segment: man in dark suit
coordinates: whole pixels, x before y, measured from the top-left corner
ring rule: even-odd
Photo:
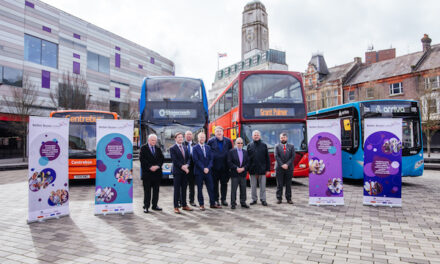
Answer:
[[[243,139],[240,137],[238,137],[235,142],[236,148],[230,150],[228,154],[228,161],[229,167],[231,171],[231,209],[236,209],[236,194],[238,186],[240,187],[240,203],[242,208],[250,208],[246,203],[246,180],[248,160],[248,156],[247,151],[243,149]]]
[[[192,132],[188,130],[188,131],[185,132],[185,140],[183,144],[187,147],[190,154],[190,159],[189,172],[187,176],[188,180],[189,196],[189,202],[191,206],[196,206],[195,202],[195,179],[194,170],[193,153],[193,149],[197,144],[193,142],[193,136]]]
[[[160,148],[156,146],[157,140],[157,136],[154,134],[150,134],[148,137],[148,143],[142,146],[140,151],[141,173],[141,179],[143,180],[144,194],[144,213],[148,213],[150,205],[151,197],[151,189],[153,190],[152,205],[152,209],[158,211],[163,210],[158,205],[160,183],[162,178],[162,165],[164,161],[164,157],[162,152]]]
[[[275,146],[274,154],[276,162],[275,169],[276,173],[277,187],[276,196],[278,201],[277,202],[279,205],[282,201],[282,196],[284,184],[286,187],[285,196],[288,203],[293,204],[291,197],[291,185],[293,174],[293,170],[294,166],[293,164],[295,153],[294,145],[287,143],[288,137],[287,133],[280,133],[280,143]]]
[[[210,208],[219,208],[215,203],[212,177],[211,172],[213,164],[213,156],[211,150],[209,146],[205,144],[206,137],[204,133],[202,132],[198,134],[198,139],[199,143],[193,149],[194,172],[196,179],[198,190],[198,199],[200,210],[205,211],[203,193],[203,183],[204,181],[208,192],[210,203]]]
[[[181,199],[182,210],[191,211],[193,210],[187,206],[186,199],[187,177],[189,171],[190,155],[188,150],[183,143],[183,133],[179,132],[175,134],[175,138],[176,144],[170,148],[170,154],[173,166],[172,165],[172,170],[174,186],[174,212],[180,215],[180,212],[178,204],[180,199]]]
[[[263,206],[267,206],[266,195],[266,175],[270,173],[270,159],[267,146],[261,139],[261,133],[257,130],[253,130],[252,135],[253,141],[247,145],[247,150],[249,158],[249,169],[250,177],[251,193],[252,201],[249,205],[253,205],[257,204],[258,197],[257,194],[257,182],[259,183],[260,191],[260,199]]]
[[[230,149],[232,149],[232,143],[230,139],[224,136],[223,128],[220,126],[215,127],[215,137],[211,138],[207,143],[210,147],[213,154],[213,163],[212,174],[214,182],[214,189],[215,199],[218,206],[220,206],[219,199],[220,198],[219,191],[219,181],[221,185],[221,205],[228,206],[226,199],[229,177],[229,170],[227,162],[227,155]]]

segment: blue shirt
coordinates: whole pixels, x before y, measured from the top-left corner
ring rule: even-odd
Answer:
[[[223,149],[223,140],[221,141],[217,139],[215,140],[217,140],[217,144],[219,148],[220,151],[224,150]]]

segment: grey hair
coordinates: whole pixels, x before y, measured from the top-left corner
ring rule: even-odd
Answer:
[[[216,125],[215,130],[219,129],[223,131],[224,130],[222,126],[217,126]]]
[[[261,137],[261,132],[259,130],[255,130],[252,132],[252,136],[254,136],[257,132]]]
[[[148,135],[148,140],[151,138],[155,137],[157,140],[157,135],[153,133]]]
[[[235,140],[236,143],[238,139],[239,140],[240,139],[244,144],[244,140],[240,137],[237,137]]]

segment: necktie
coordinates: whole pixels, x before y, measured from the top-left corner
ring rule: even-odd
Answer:
[[[240,164],[240,168],[242,165],[243,157],[243,153],[241,149],[239,150],[238,151],[238,155]]]
[[[154,147],[152,145],[151,150],[151,151],[154,156],[155,152]]]
[[[180,150],[184,158],[185,158],[185,155],[182,145],[179,145]]]
[[[284,154],[286,154],[286,145],[284,144],[283,146]]]
[[[204,145],[202,145],[202,149],[205,159],[206,157],[206,153]]]

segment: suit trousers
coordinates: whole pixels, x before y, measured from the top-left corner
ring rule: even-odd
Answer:
[[[153,179],[147,178],[149,179],[143,179],[144,195],[144,208],[148,209],[150,206],[150,201],[152,202],[152,206],[153,208],[157,207],[158,203],[159,195],[159,191],[161,179]],[[151,191],[153,191],[152,198],[151,200]]]
[[[246,177],[238,176],[236,177],[232,177],[231,180],[231,206],[234,205],[236,205],[236,195],[238,187],[239,187],[240,191],[240,204],[242,205],[246,204]]]
[[[195,200],[195,185],[196,181],[195,178],[196,178],[193,171],[190,171],[189,175],[188,173],[187,175],[188,183],[189,195],[189,199],[190,203],[193,203]]]
[[[220,196],[219,191],[219,183],[220,181],[221,189],[221,201],[226,201],[227,192],[229,177],[230,177],[228,172],[226,171],[219,171],[213,170],[212,173],[214,185],[214,197],[215,201],[219,201]]]
[[[203,182],[205,183],[209,198],[210,204],[211,206],[215,204],[213,185],[213,183],[211,173],[206,174],[202,173],[202,174],[198,175],[200,174],[195,175],[197,183],[197,185],[198,201],[200,206],[204,205],[203,188]]]
[[[185,174],[174,174],[173,185],[174,183],[174,208],[178,208],[179,201],[180,199],[181,203],[182,207],[183,207],[187,206],[186,199],[187,179],[187,175]]]
[[[285,196],[287,200],[291,200],[291,186],[293,174],[293,170],[291,169],[285,170],[281,168],[277,168],[276,171],[277,188],[276,193],[276,197],[278,200],[282,200],[283,192],[283,187],[286,186],[285,195]]]
[[[257,181],[258,181],[260,188],[260,200],[262,201],[266,201],[266,177],[263,173],[263,175],[250,175],[250,179],[251,191],[252,201],[256,201],[258,200],[257,191]]]

